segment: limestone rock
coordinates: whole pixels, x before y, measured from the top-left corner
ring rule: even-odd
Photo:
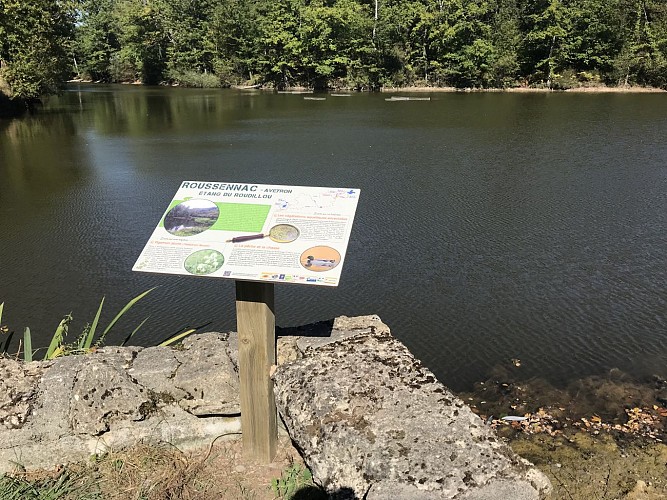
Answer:
[[[240,414],[239,384],[238,371],[235,364],[228,354],[226,341],[228,336],[211,333],[186,338],[183,342],[184,349],[175,351],[175,355],[180,365],[174,376],[173,381],[175,387],[184,391],[187,395],[185,399],[179,401],[180,406],[194,415],[207,415],[211,414],[222,415]]]
[[[339,498],[366,496],[370,499],[523,499],[536,498],[550,487],[544,476],[511,452],[475,414],[441,384],[395,339],[377,316],[342,318],[297,328],[278,330],[280,366],[275,375],[277,404],[292,437],[302,450],[316,480]],[[0,358],[0,473],[12,470],[16,463],[31,469],[86,459],[92,454],[145,442],[168,442],[183,448],[210,444],[217,436],[239,433],[238,335],[211,333],[189,337],[178,348],[156,347],[103,348],[90,355],[72,356],[28,364]]]
[[[239,433],[239,386],[236,366],[230,355],[226,335],[211,333],[190,337],[178,348],[107,347],[91,354],[62,357],[52,361],[27,364],[0,358],[0,426],[0,473],[12,470],[16,463],[26,468],[51,467],[58,464],[85,459],[93,453],[101,452],[110,446],[121,447],[134,445],[141,441],[166,441],[181,447],[206,444],[222,434]]]
[[[134,421],[142,420],[149,414],[152,407],[150,393],[145,388],[134,383],[125,370],[106,357],[90,356],[89,362],[82,366],[73,382],[69,414],[69,421],[73,432],[77,434],[88,434],[96,436],[108,431],[112,422],[128,419]]]
[[[188,396],[185,390],[175,387],[174,382],[174,377],[181,364],[176,355],[176,351],[169,347],[156,346],[147,348],[138,352],[132,366],[127,373],[139,384],[151,390],[165,400],[172,399],[176,401]]]
[[[12,359],[0,357],[0,425],[10,429],[20,428],[30,413],[36,397],[38,383],[44,368],[38,363],[23,363]]]
[[[161,401],[176,401],[185,410],[195,415],[239,415],[240,409],[238,371],[235,359],[230,351],[228,341],[231,334],[206,333],[185,338],[180,349],[174,349],[167,347],[151,347],[139,352],[129,373],[137,382],[153,391]]]
[[[404,345],[390,335],[388,328],[380,322],[364,327],[364,321],[347,319],[332,325],[332,343],[320,338],[304,347],[304,358],[279,367],[274,376],[277,404],[292,438],[302,451],[316,481],[330,492],[352,490],[355,496],[371,499],[455,498],[476,499],[537,499],[550,489],[549,480],[499,441],[492,430],[412,356]]]
[[[297,354],[285,352],[284,356],[286,361],[302,357],[306,350],[339,341],[345,338],[362,333],[380,333],[389,332],[389,327],[376,315],[367,315],[354,317],[340,316],[334,319],[291,328],[277,328],[278,344],[279,352],[281,348],[281,340],[285,339],[285,351],[292,350],[291,344],[296,344]],[[295,339],[292,341],[287,341],[288,338]],[[281,357],[280,351],[277,356]]]

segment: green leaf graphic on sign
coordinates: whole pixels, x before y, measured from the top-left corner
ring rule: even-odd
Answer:
[[[247,232],[261,232],[263,228],[270,209],[272,205],[264,205],[233,203],[217,203],[220,210],[220,214],[216,223],[210,229],[217,230]]]

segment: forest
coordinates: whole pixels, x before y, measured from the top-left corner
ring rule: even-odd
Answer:
[[[98,82],[135,82],[189,86],[263,85],[278,88],[301,86],[317,89],[338,88],[377,90],[385,86],[442,86],[462,88],[502,88],[522,86],[562,89],[585,85],[631,85],[667,88],[667,1],[659,0],[129,0],[0,0],[0,89],[6,95],[28,99],[55,92],[67,79],[76,78]]]

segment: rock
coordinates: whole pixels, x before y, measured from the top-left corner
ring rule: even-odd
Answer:
[[[625,496],[625,500],[648,500],[651,498],[649,494],[647,485],[643,480],[638,480],[636,483],[634,488]]]
[[[146,388],[134,383],[125,370],[105,357],[91,356],[78,372],[73,383],[69,408],[69,421],[73,434],[88,434],[96,436],[108,431],[114,421],[130,420],[134,421],[143,420],[150,412],[152,405],[149,392]]]
[[[330,344],[360,333],[368,333],[372,332],[379,333],[389,332],[389,328],[381,320],[378,315],[369,315],[354,317],[341,316],[332,320],[324,321],[297,327],[276,329],[279,339],[288,336],[296,339],[296,345],[299,352],[297,357],[302,357],[307,349]]]
[[[280,365],[275,374],[277,404],[293,440],[301,448],[317,482],[339,498],[400,499],[533,499],[550,489],[547,479],[496,439],[495,434],[408,352],[376,315],[356,318],[343,317],[303,327],[279,330],[278,346]],[[103,348],[92,354],[27,364],[0,358],[0,473],[11,471],[19,464],[28,470],[88,459],[90,455],[147,442],[167,442],[184,449],[208,445],[216,438],[240,433],[237,334],[208,333],[187,338],[180,347],[149,347]]]
[[[179,400],[188,396],[187,391],[175,387],[173,380],[178,369],[181,364],[176,356],[176,350],[172,348],[156,346],[147,348],[138,352],[132,366],[127,373],[139,384],[150,389],[155,393],[161,395],[165,395],[164,399],[169,399],[166,395],[175,400]]]
[[[23,424],[32,409],[37,392],[38,383],[44,368],[38,363],[22,363],[12,359],[0,357],[0,425],[10,429],[20,428]]]
[[[0,357],[0,469],[0,473],[13,470],[18,463],[26,469],[47,468],[64,463],[86,459],[93,453],[101,453],[110,447],[122,448],[145,442],[168,442],[183,448],[205,445],[221,435],[238,434],[240,430],[239,386],[236,366],[230,354],[226,334],[211,333],[190,337],[178,348],[108,347],[91,354],[62,357],[52,361],[26,364]]]
[[[388,328],[375,317],[372,322],[362,318],[342,318],[331,326],[331,338],[300,339],[299,344],[304,350],[304,358],[278,367],[274,377],[277,404],[292,438],[301,450],[315,480],[329,492],[352,490],[353,496],[371,499],[457,498],[464,499],[538,499],[552,488],[545,476],[512,452],[475,414],[447,389],[411,355],[405,346],[391,336]]]
[[[239,383],[237,366],[228,353],[226,341],[229,335],[209,334],[203,334],[195,337],[186,338],[183,342],[184,351],[177,351],[176,356],[181,364],[174,378],[174,385],[187,393],[188,397],[179,403],[182,408],[195,415],[240,415]]]
[[[158,394],[160,399],[177,401],[182,408],[195,415],[240,415],[238,370],[235,361],[230,354],[227,341],[231,334],[206,333],[184,339],[181,349],[177,350],[164,347],[154,347],[148,348],[138,354],[130,374],[140,383]]]

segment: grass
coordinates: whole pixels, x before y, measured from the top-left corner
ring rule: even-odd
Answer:
[[[98,348],[104,345],[106,337],[128,311],[138,302],[156,288],[152,288],[136,296],[123,306],[97,337],[100,317],[104,306],[105,298],[102,298],[93,320],[86,325],[75,341],[70,343],[66,341],[73,318],[71,313],[62,318],[52,336],[48,347],[42,357],[43,360],[50,360],[62,355],[84,354],[93,352]],[[17,351],[16,356],[22,355],[24,362],[32,362],[39,349],[33,351],[31,329],[25,326],[23,337]],[[9,355],[9,346],[15,333],[2,323],[2,317],[4,306],[4,301],[0,306],[0,335],[5,336],[5,341],[0,343],[0,355]],[[174,344],[199,329],[191,328],[182,332],[178,332],[159,344],[163,346]],[[142,321],[130,332],[126,335],[120,346],[126,345],[148,320],[150,316]]]
[[[110,452],[103,456],[95,457],[88,463],[71,464],[64,469],[48,475],[20,472],[0,477],[0,498],[4,500],[48,500],[91,499],[156,500],[188,498],[206,498],[203,494],[208,488],[205,481],[200,477],[204,460],[189,457],[175,448],[166,446],[157,446],[153,447],[144,445],[124,452]]]
[[[103,297],[93,320],[85,326],[75,342],[67,344],[66,340],[73,318],[71,313],[63,317],[59,323],[43,356],[43,360],[50,360],[62,355],[75,354],[81,354],[92,352],[98,347],[102,346],[108,333],[112,330],[117,323],[136,303],[156,288],[152,288],[131,299],[112,319],[96,340],[95,338],[100,317],[104,304],[105,298]],[[24,332],[22,349],[24,362],[32,362],[37,351],[33,351],[32,344],[32,335],[29,327],[25,327]],[[0,326],[0,332],[9,336],[0,353],[7,354],[12,334],[7,326]],[[146,318],[126,336],[121,345],[125,345],[149,318]],[[0,325],[2,325],[2,314],[4,307],[4,301],[0,306]],[[17,355],[21,353],[21,346],[19,346]]]
[[[313,485],[312,476],[311,472],[307,468],[300,464],[295,463],[286,469],[281,476],[282,477],[273,480],[271,486],[275,494],[280,498],[291,498],[299,490]]]
[[[311,474],[303,464],[288,440],[282,441],[282,447],[275,461],[267,465],[255,464],[243,457],[240,439],[233,439],[214,444],[203,450],[184,452],[169,444],[153,445],[143,444],[128,450],[112,450],[104,455],[92,457],[87,463],[72,464],[52,473],[19,471],[9,475],[0,476],[0,500],[157,500],[174,499],[207,500],[213,499],[254,500],[291,499],[296,494],[301,498],[321,499],[327,496],[313,486]]]
[[[64,500],[68,499],[89,500],[103,499],[97,492],[93,491],[93,485],[90,479],[76,474],[68,470],[54,476],[41,477],[33,477],[26,473],[0,476],[0,497],[4,500]]]

